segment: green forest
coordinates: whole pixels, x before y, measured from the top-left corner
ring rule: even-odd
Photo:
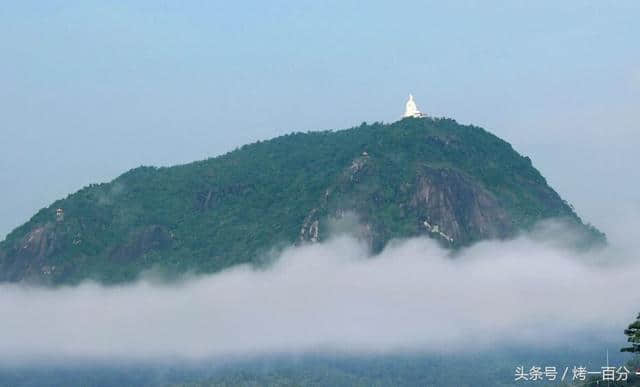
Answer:
[[[294,133],[244,146],[221,156],[178,166],[160,168],[144,166],[130,170],[109,183],[92,184],[42,209],[0,243],[0,281],[28,280],[52,284],[73,283],[90,278],[107,284],[134,280],[141,271],[153,267],[170,276],[184,272],[209,273],[240,263],[260,264],[268,261],[271,251],[299,242],[302,228],[313,214],[321,224],[330,216],[344,210],[353,211],[372,229],[372,252],[380,251],[390,239],[429,234],[421,223],[429,216],[429,208],[415,204],[415,198],[426,176],[432,179],[446,179],[441,188],[449,197],[449,210],[460,226],[456,240],[444,244],[455,249],[487,237],[471,226],[470,201],[480,194],[491,200],[495,209],[486,210],[499,223],[500,237],[509,237],[543,219],[561,217],[581,227],[595,240],[604,241],[604,236],[591,226],[584,226],[569,204],[550,187],[528,158],[517,153],[510,144],[479,127],[459,124],[451,119],[409,118],[389,124],[377,123],[361,125],[347,130]],[[318,237],[326,237],[322,226]]]

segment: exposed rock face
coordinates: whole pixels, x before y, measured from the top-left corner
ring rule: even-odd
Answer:
[[[368,154],[366,153],[361,156],[354,159],[351,165],[345,173],[348,177],[349,181],[357,180],[357,176],[360,171],[364,168],[369,158]]]
[[[301,228],[299,237],[298,242],[314,242],[314,243],[319,241],[319,230],[318,209],[314,207],[307,216]]]
[[[56,235],[53,227],[49,224],[36,228],[27,234],[23,239],[20,250],[27,255],[29,255],[40,259],[52,254],[56,247]]]
[[[346,211],[353,212],[357,215],[359,211],[355,206],[351,206],[347,203],[352,203],[359,199],[352,197],[348,199],[336,199],[333,192],[348,192],[352,187],[360,182],[361,175],[370,159],[368,153],[365,152],[361,155],[354,158],[349,166],[345,168],[342,173],[334,184],[326,189],[324,195],[318,200],[318,206],[310,210],[305,219],[301,227],[298,242],[318,242],[321,240],[320,221],[326,221],[330,218],[335,219],[339,219],[343,217]],[[371,239],[371,235],[368,235],[368,239]]]
[[[512,234],[514,230],[512,222],[508,213],[491,193],[459,172],[452,169],[439,169],[425,168],[424,175],[417,178],[417,189],[412,198],[410,204],[418,214],[425,216],[423,223],[429,232],[442,233],[450,238],[455,242],[465,242],[472,239],[503,238]]]
[[[28,278],[44,276],[48,275],[55,270],[55,266],[51,266],[46,264],[48,258],[55,254],[60,245],[58,236],[55,230],[55,225],[51,223],[46,223],[30,231],[16,244],[12,248],[9,255],[5,251],[0,251],[0,259],[5,262],[0,278],[12,279],[15,278]]]
[[[62,226],[57,227],[52,223],[46,223],[45,225],[37,227],[24,236],[18,245],[14,246],[8,253],[0,249],[0,262],[3,262],[2,272],[0,272],[0,279],[5,280],[25,279],[43,283],[49,282],[49,277],[57,274],[66,266],[64,261],[57,264],[54,259],[59,249],[64,249],[65,239],[73,246],[79,246],[82,242],[81,236],[76,234],[69,237]],[[127,242],[114,248],[109,255],[109,259],[122,263],[136,260],[149,252],[162,250],[171,246],[172,238],[170,232],[164,227],[156,225],[150,225],[142,228],[130,235]]]
[[[397,204],[410,210],[407,214],[416,225],[416,235],[425,234],[455,245],[463,245],[470,241],[481,239],[504,238],[516,232],[510,215],[492,193],[462,173],[450,168],[433,168],[423,167],[415,178],[414,190],[405,202]],[[367,239],[373,246],[381,236],[375,232],[385,226],[378,224],[362,208],[373,206],[379,199],[377,192],[365,193],[358,189],[359,184],[367,185],[367,175],[366,166],[371,160],[368,154],[354,158],[335,185],[327,189],[318,206],[309,212],[300,230],[299,241],[318,242],[324,233],[319,232],[319,225],[323,217],[340,219],[345,212],[353,212],[367,225]],[[338,198],[331,196],[332,192],[344,193]],[[392,187],[399,192],[403,187]]]

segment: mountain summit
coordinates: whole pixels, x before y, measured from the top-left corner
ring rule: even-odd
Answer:
[[[241,263],[257,262],[274,246],[321,241],[329,235],[329,222],[351,212],[359,219],[359,235],[367,240],[374,252],[381,250],[390,239],[426,235],[453,249],[484,239],[508,238],[544,219],[563,218],[577,225],[595,240],[604,242],[604,235],[592,227],[584,225],[568,204],[550,187],[528,158],[520,155],[506,142],[478,127],[461,125],[450,119],[406,118],[391,124],[366,124],[347,130],[288,134],[271,140],[247,145],[219,157],[167,168],[141,167],[129,171],[109,183],[91,185],[41,210],[26,223],[10,233],[0,245],[0,281],[34,280],[52,284],[76,283],[86,278],[113,284],[134,279],[142,270],[158,266],[173,274],[188,271],[213,272]]]

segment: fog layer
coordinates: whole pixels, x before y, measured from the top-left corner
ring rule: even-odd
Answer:
[[[63,359],[161,359],[331,350],[358,353],[405,351],[473,351],[490,350],[509,345],[550,347],[594,340],[623,341],[622,331],[640,309],[640,266],[634,261],[639,229],[626,222],[624,242],[596,251],[578,253],[565,245],[572,232],[554,223],[541,226],[536,232],[508,241],[481,242],[453,256],[428,237],[394,241],[380,254],[372,258],[364,244],[344,234],[319,244],[287,248],[270,268],[258,270],[244,265],[214,275],[196,276],[166,285],[146,278],[125,286],[106,287],[93,283],[53,289],[11,284],[0,285],[0,363]]]

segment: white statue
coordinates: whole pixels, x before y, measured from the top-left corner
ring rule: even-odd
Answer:
[[[405,111],[403,115],[403,118],[408,117],[423,117],[425,116],[418,108],[416,104],[412,95],[413,94],[409,94],[409,98],[407,102],[406,101],[406,106]]]

